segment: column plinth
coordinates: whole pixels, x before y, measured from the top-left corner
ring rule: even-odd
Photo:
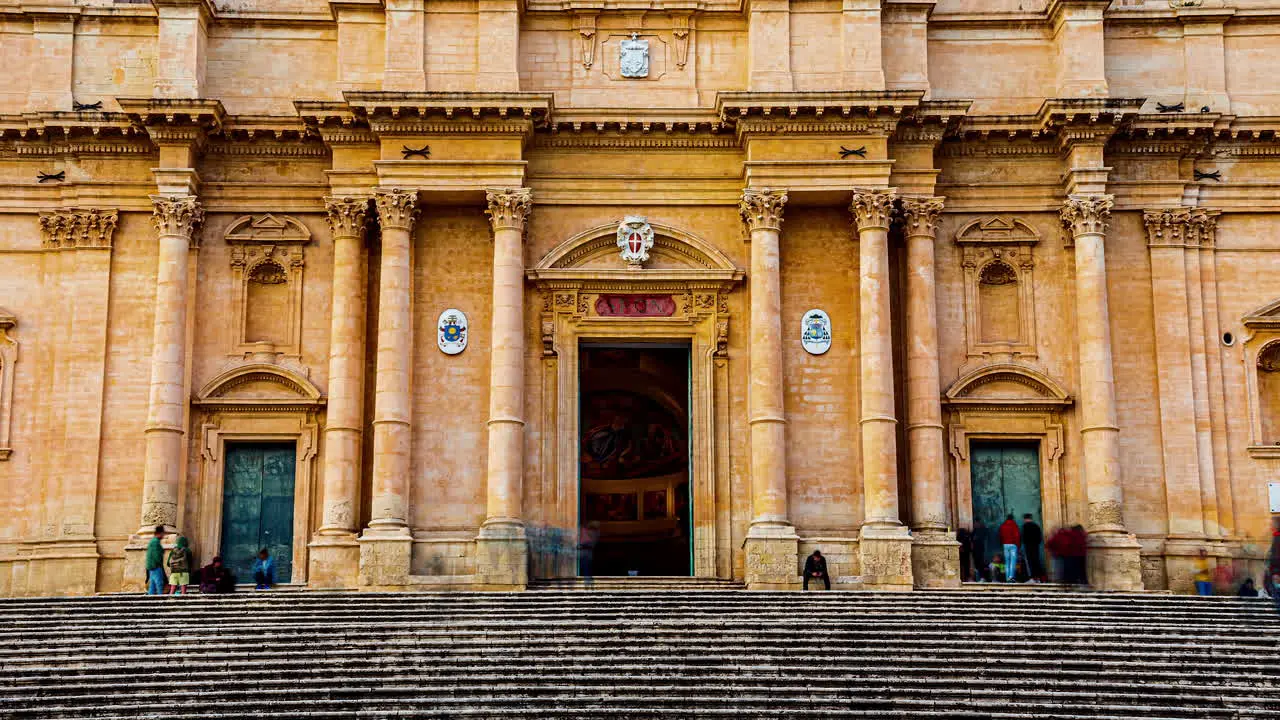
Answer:
[[[781,315],[780,232],[787,195],[785,191],[746,189],[740,203],[740,214],[749,231],[750,253],[750,322],[748,411],[749,415],[751,484],[753,516],[744,545],[747,586],[754,588],[792,588],[798,585],[800,571],[798,563],[798,536],[789,520],[786,475],[786,421],[784,403]]]
[[[1081,441],[1088,508],[1089,554],[1089,581],[1096,587],[1112,590],[1142,590],[1139,542],[1126,529],[1123,521],[1119,431],[1116,408],[1104,251],[1106,224],[1114,201],[1107,195],[1077,195],[1069,197],[1061,212],[1062,222],[1074,240],[1077,338],[1079,360]]]
[[[145,456],[140,528],[127,543],[123,588],[140,589],[145,581],[143,564],[145,547],[158,525],[171,534],[179,532],[178,504],[181,479],[186,467],[186,430],[187,311],[189,302],[190,251],[195,245],[195,234],[204,217],[203,208],[196,197],[188,195],[153,196],[153,221],[158,237],[158,252],[148,419],[144,430]]]
[[[859,240],[860,355],[861,403],[860,425],[863,467],[864,525],[860,533],[861,574],[864,587],[879,589],[910,589],[913,584],[911,561],[912,539],[909,530],[900,522],[897,467],[897,422],[895,410],[888,246],[888,231],[896,195],[892,189],[854,189],[851,207]]]
[[[522,188],[486,190],[487,210],[493,230],[494,253],[492,291],[492,307],[486,503],[486,518],[477,537],[477,579],[480,584],[494,588],[523,589],[527,583],[527,545],[522,513],[522,484],[524,469],[524,350],[524,278],[523,233],[532,204],[532,191]]]
[[[936,301],[935,260],[936,223],[943,209],[943,197],[905,197],[901,200],[907,247],[906,308],[906,371],[908,464],[912,487],[912,571],[915,584],[920,587],[958,587],[960,581],[959,546],[951,529],[946,484],[945,444],[942,417]]]
[[[362,461],[366,306],[366,259],[364,236],[368,212],[368,199],[361,197],[332,197],[325,200],[334,248],[328,399],[324,435],[324,464],[322,470],[322,523],[310,541],[308,583],[315,587],[355,587],[360,549],[356,539]]]
[[[416,192],[380,188],[374,198],[381,228],[382,252],[380,273],[374,417],[371,519],[360,538],[360,584],[367,586],[393,586],[403,584],[409,572],[412,537],[409,527],[408,496],[411,467],[412,293],[412,229],[418,212]]]

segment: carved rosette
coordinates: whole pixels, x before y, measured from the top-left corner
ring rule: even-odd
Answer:
[[[204,220],[204,210],[197,198],[191,195],[176,195],[174,196],[150,196],[154,207],[152,219],[159,236],[177,236],[186,238],[194,247],[197,243],[196,231]]]
[[[854,188],[850,210],[854,217],[858,230],[879,229],[888,229],[894,210],[894,204],[896,197],[896,191],[889,189],[861,188]]]
[[[486,194],[487,210],[494,232],[504,228],[522,230],[532,207],[532,191],[527,188],[516,188],[514,189],[486,189]]]
[[[1105,234],[1107,222],[1114,204],[1113,195],[1073,195],[1068,198],[1059,215],[1064,227],[1072,238],[1090,234],[1101,235]]]
[[[410,231],[419,212],[417,192],[392,188],[375,190],[374,199],[380,225],[384,228],[393,228]]]
[[[753,232],[757,230],[767,229],[776,231],[780,230],[783,219],[783,211],[788,199],[786,190],[756,189],[747,188],[743,193],[739,206],[740,214],[749,231]]]
[[[328,197],[324,198],[327,215],[327,220],[333,237],[361,237],[368,221],[368,201],[365,197],[345,197]]]
[[[118,212],[114,210],[80,209],[71,208],[40,214],[39,221],[43,236],[43,246],[47,248],[108,248],[112,247],[113,235],[118,222]]]
[[[937,222],[944,208],[944,198],[927,196],[903,196],[901,200],[901,216],[907,236],[923,235],[936,238]]]

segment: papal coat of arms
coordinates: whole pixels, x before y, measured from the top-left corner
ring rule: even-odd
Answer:
[[[639,39],[637,33],[632,33],[631,38],[620,43],[620,73],[625,78],[646,78],[649,73],[649,41]]]
[[[450,308],[441,313],[438,323],[438,348],[447,355],[455,355],[460,353],[466,348],[467,342],[468,321],[464,313],[459,310]]]
[[[649,258],[649,251],[654,245],[654,233],[646,218],[637,216],[626,216],[619,225],[617,232],[617,244],[620,249],[622,259],[627,262],[629,267],[633,269],[639,269]]]
[[[801,341],[804,349],[812,355],[821,355],[828,351],[832,342],[830,317],[823,310],[813,309],[803,315]]]

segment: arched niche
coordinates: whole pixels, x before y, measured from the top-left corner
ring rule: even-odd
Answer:
[[[541,444],[540,505],[529,510],[534,521],[576,531],[580,490],[578,440],[580,436],[580,341],[627,342],[687,342],[691,348],[689,385],[692,431],[689,447],[693,512],[693,572],[696,577],[733,577],[730,508],[728,388],[730,294],[741,282],[745,274],[711,244],[687,232],[659,223],[649,223],[655,235],[648,262],[637,268],[622,259],[617,243],[618,222],[586,229],[556,246],[526,272],[539,297],[542,358],[542,401],[535,434]],[[570,562],[557,570],[559,574],[575,574]]]
[[[305,583],[308,564],[307,540],[312,534],[312,497],[320,497],[316,489],[320,423],[319,416],[325,405],[325,397],[303,370],[270,363],[249,363],[234,366],[219,373],[203,385],[193,401],[193,427],[199,428],[199,466],[195,492],[188,494],[194,506],[188,514],[187,526],[204,554],[208,554],[221,546],[226,449],[228,443],[266,443],[293,442],[296,448],[294,487],[292,578],[280,578],[282,582]]]
[[[1029,441],[1038,444],[1042,518],[1047,529],[1065,524],[1066,501],[1060,461],[1064,448],[1064,429],[1062,413],[1074,403],[1062,384],[1038,368],[1012,363],[998,363],[975,368],[964,373],[944,392],[949,451],[951,458],[951,499],[955,524],[967,527],[972,525],[972,484],[970,453],[973,441]]]
[[[955,242],[960,247],[965,282],[964,287],[967,354],[972,359],[1001,362],[1035,358],[1037,354],[1034,284],[1034,248],[1040,241],[1040,234],[1026,222],[1013,217],[991,216],[976,219],[962,226],[955,235]]]
[[[301,321],[303,297],[303,272],[305,265],[305,246],[311,242],[311,231],[297,218],[269,213],[261,215],[246,215],[233,220],[224,234],[224,241],[230,246],[233,312],[229,315],[234,321],[232,355],[242,356],[246,353],[282,353],[290,358],[300,356]]]

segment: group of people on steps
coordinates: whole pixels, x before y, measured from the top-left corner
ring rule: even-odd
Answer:
[[[187,594],[189,586],[196,585],[202,594],[226,593],[234,591],[236,587],[236,576],[225,565],[220,556],[215,556],[209,564],[192,572],[194,557],[186,537],[179,535],[171,548],[166,551],[163,543],[166,533],[163,526],[157,526],[146,550],[145,563],[148,595]],[[262,590],[270,589],[274,584],[274,562],[267,548],[262,548],[254,561],[253,569],[255,589]]]

